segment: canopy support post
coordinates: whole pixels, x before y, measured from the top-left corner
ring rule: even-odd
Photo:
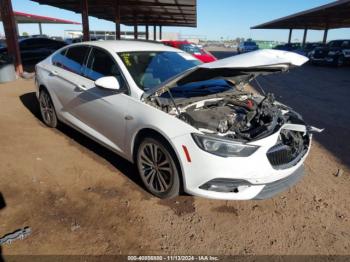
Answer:
[[[305,47],[307,36],[308,30],[309,29],[305,28],[303,38],[302,47]]]
[[[1,0],[0,3],[0,10],[4,28],[8,53],[10,55],[14,58],[16,73],[19,75],[23,73],[23,68],[21,59],[19,46],[18,41],[18,34],[14,17],[12,5],[11,0]]]
[[[153,32],[154,30],[153,40],[156,41],[157,39],[157,32],[156,25],[154,25],[154,29]]]
[[[147,24],[145,27],[146,36],[146,40],[149,40],[149,27]]]
[[[138,27],[136,22],[134,25],[134,39],[138,39]]]
[[[290,29],[289,31],[288,44],[290,44],[292,39],[292,35],[293,29]]]
[[[328,28],[326,28],[324,32],[323,40],[323,44],[326,44],[327,42],[328,32]]]
[[[162,27],[160,24],[159,29],[159,37],[161,41],[162,39]]]
[[[88,0],[81,0],[81,11],[82,17],[83,35],[83,40],[85,41],[89,41],[90,39],[89,25],[88,12]]]
[[[39,34],[42,35],[43,35],[42,24],[42,23],[37,24],[39,25]]]
[[[121,22],[120,17],[120,5],[119,0],[116,1],[115,12],[115,27],[116,25],[115,38],[116,40],[120,40],[121,38],[121,33],[120,20]]]

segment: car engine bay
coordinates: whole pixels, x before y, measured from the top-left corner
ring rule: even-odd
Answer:
[[[288,123],[300,124],[305,125],[300,115],[288,107],[276,102],[273,94],[268,94],[264,97],[244,92],[236,91],[225,94],[219,94],[211,96],[190,98],[177,101],[172,101],[170,98],[156,97],[151,98],[148,102],[153,106],[167,113],[175,116],[194,127],[203,133],[215,135],[225,138],[243,142],[247,142],[264,138],[279,130],[283,124]]]

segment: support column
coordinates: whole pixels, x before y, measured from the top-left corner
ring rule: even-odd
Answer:
[[[16,27],[16,23],[14,17],[11,0],[1,0],[0,3],[0,10],[3,23],[4,30],[5,32],[8,54],[14,57],[15,67],[17,74],[22,74],[23,72],[23,68],[21,59],[17,33]]]
[[[161,41],[162,39],[162,26],[159,26],[159,37]]]
[[[328,32],[328,28],[326,28],[324,32],[323,40],[323,44],[326,44],[327,42]]]
[[[134,24],[134,39],[138,39],[138,28],[137,24]]]
[[[119,0],[116,1],[115,12],[115,21],[116,29],[115,33],[116,37],[115,38],[116,40],[120,40],[121,39],[121,35],[120,22],[121,21],[120,18],[120,5]]]
[[[37,24],[39,25],[39,34],[42,35],[43,35],[42,24],[42,23]]]
[[[289,34],[288,40],[288,44],[290,44],[292,39],[292,33],[293,29],[290,29]]]
[[[303,47],[305,47],[307,36],[308,31],[307,27],[304,31],[303,39],[302,46]]]
[[[145,27],[146,31],[145,29],[146,36],[146,40],[149,40],[149,27],[147,24]]]
[[[89,27],[88,10],[88,0],[81,0],[81,9],[82,17],[83,35],[83,40],[86,41],[90,41]]]
[[[154,27],[154,31],[153,40],[156,41],[157,39],[157,30],[155,24]]]

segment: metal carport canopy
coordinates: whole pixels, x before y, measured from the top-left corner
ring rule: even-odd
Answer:
[[[298,13],[278,19],[252,27],[251,29],[302,29],[321,30],[341,28],[350,27],[350,0],[338,0],[338,1]]]
[[[13,12],[15,20],[15,21],[22,24],[25,23],[36,23],[55,24],[70,24],[81,25],[81,23],[76,22],[67,20],[37,15],[15,11]],[[0,21],[2,21],[1,14],[0,15]]]
[[[176,26],[197,27],[197,15],[196,0],[87,0],[89,16],[90,16],[99,18],[114,22],[116,21],[116,9],[118,9],[118,13],[120,13],[120,23],[126,25],[148,25],[171,26]],[[32,1],[76,12],[77,13],[81,13],[82,7],[82,0],[67,0],[63,1],[59,0],[32,0]]]

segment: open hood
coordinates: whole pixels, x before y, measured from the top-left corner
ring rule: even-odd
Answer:
[[[307,57],[294,53],[286,51],[274,50],[260,50],[235,56],[209,63],[199,65],[169,79],[158,86],[148,90],[144,93],[143,97],[146,98],[154,94],[159,95],[166,92],[167,88],[171,88],[189,83],[222,78],[230,81],[237,85],[243,84],[247,83],[259,75],[264,75],[273,73],[286,71],[292,67],[300,66],[309,61]]]

